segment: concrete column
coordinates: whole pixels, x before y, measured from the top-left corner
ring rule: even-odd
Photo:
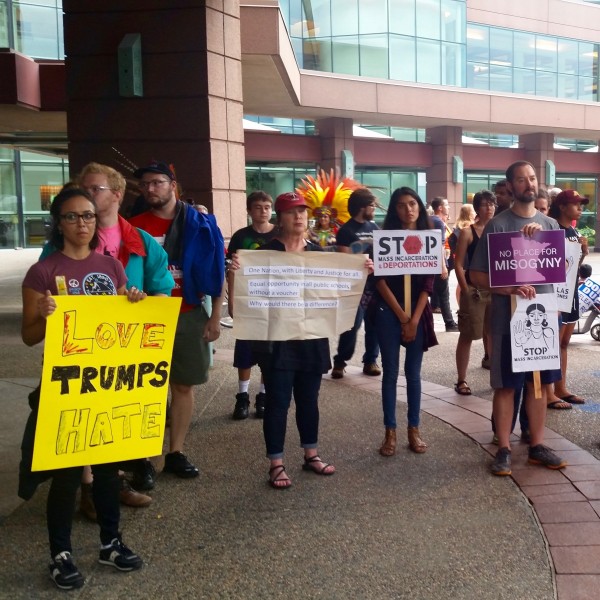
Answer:
[[[128,175],[129,160],[139,166],[153,159],[163,160],[173,164],[184,192],[183,197],[192,197],[214,212],[225,235],[246,224],[245,207],[245,176],[239,8],[239,0],[190,0],[174,4],[169,0],[156,0],[150,3],[139,0],[87,0],[63,0],[67,81],[67,117],[71,168],[73,175],[86,163],[92,160],[107,163]],[[124,98],[119,95],[117,51],[122,38],[129,33],[141,34],[143,93],[141,97]]]
[[[437,196],[448,198],[450,209],[449,223],[453,223],[463,202],[463,183],[453,183],[453,168],[452,161],[454,156],[462,157],[462,129],[458,127],[434,127],[426,130],[426,137],[432,147],[432,166],[426,171],[427,183],[427,201]]]
[[[546,167],[545,160],[552,160],[554,163],[554,135],[551,133],[534,133],[519,136],[519,146],[525,149],[525,159],[534,165],[539,184],[545,185],[546,177]]]
[[[333,168],[335,172],[341,172],[342,150],[348,150],[354,154],[353,120],[344,118],[330,118],[328,119],[317,120],[315,124],[320,136],[322,157],[320,167],[327,172]]]

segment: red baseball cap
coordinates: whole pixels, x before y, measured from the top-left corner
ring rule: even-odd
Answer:
[[[308,207],[307,203],[303,197],[294,192],[288,192],[279,195],[276,199],[274,206],[274,210],[277,212],[281,212],[292,209],[298,207]]]
[[[586,205],[589,203],[589,199],[585,197],[580,195],[576,190],[569,189],[561,192],[552,200],[552,204],[560,205],[575,204],[581,204]]]

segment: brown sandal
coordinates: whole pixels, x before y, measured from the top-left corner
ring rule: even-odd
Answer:
[[[389,457],[394,455],[396,451],[397,440],[396,437],[396,428],[385,428],[385,437],[379,450],[379,453],[383,456]]]
[[[422,453],[426,452],[428,446],[420,437],[420,433],[418,427],[409,427],[407,428],[409,446],[410,450],[416,453]]]

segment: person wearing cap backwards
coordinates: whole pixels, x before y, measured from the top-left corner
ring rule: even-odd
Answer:
[[[224,278],[224,240],[213,215],[200,213],[188,204],[177,199],[175,174],[166,163],[155,161],[135,171],[134,176],[138,178],[141,192],[150,209],[130,219],[131,224],[148,232],[164,247],[169,259],[169,269],[176,283],[171,295],[182,297],[181,312],[176,331],[170,377],[171,399],[169,453],[165,455],[164,472],[172,473],[182,478],[192,478],[198,476],[199,472],[182,451],[193,413],[193,386],[207,382],[210,359],[210,343],[220,336],[220,317],[218,309],[209,317],[204,306],[204,298],[211,295],[213,307],[220,307]]]
[[[321,459],[318,452],[318,436],[319,418],[318,399],[322,376],[331,368],[328,338],[315,339],[280,341],[253,341],[253,351],[263,374],[266,391],[266,401],[263,428],[267,456],[270,462],[268,483],[276,490],[288,489],[292,484],[283,462],[287,415],[293,393],[296,406],[296,421],[304,454],[303,470],[324,476],[335,474],[335,467]],[[308,206],[303,197],[292,192],[279,195],[274,206],[279,231],[274,239],[258,249],[288,252],[323,251],[320,246],[306,239],[308,226]],[[372,272],[372,261],[368,258],[366,265]]]
[[[565,239],[572,244],[577,244],[576,249],[572,254],[579,257],[578,263],[568,266],[578,270],[580,265],[588,254],[588,247],[587,238],[583,237],[572,224],[580,219],[583,210],[583,206],[588,204],[589,200],[581,195],[575,190],[563,190],[554,197],[547,216],[556,219],[561,229],[565,230]],[[584,404],[586,400],[568,391],[566,375],[567,371],[567,350],[572,333],[579,318],[579,300],[577,290],[574,291],[572,307],[570,312],[561,312],[560,341],[561,369],[562,379],[554,383],[554,395],[563,402],[567,402],[571,404]]]
[[[525,380],[527,386],[526,407],[529,418],[530,444],[528,456],[528,463],[546,466],[551,469],[563,469],[568,463],[543,444],[546,414],[546,386],[542,385],[542,399],[535,399],[532,373],[514,373],[512,369],[512,357],[510,327],[511,313],[511,294],[533,301],[537,293],[553,293],[553,285],[525,285],[490,288],[489,269],[488,237],[490,233],[519,231],[529,237],[539,230],[557,230],[559,225],[554,220],[538,212],[534,205],[538,190],[538,181],[533,165],[526,161],[517,161],[509,166],[506,172],[507,186],[513,197],[512,206],[490,220],[483,232],[470,263],[469,271],[472,284],[478,288],[490,289],[492,296],[491,311],[493,316],[490,329],[491,347],[490,384],[494,388],[493,413],[499,448],[491,465],[492,475],[505,476],[512,474],[510,438],[514,409],[514,391],[522,388]],[[560,370],[546,370],[540,372],[541,384],[550,384],[560,379]]]

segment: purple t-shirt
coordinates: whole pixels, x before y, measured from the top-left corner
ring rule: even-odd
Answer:
[[[109,256],[99,254],[92,251],[88,257],[82,260],[76,260],[68,257],[58,250],[43,260],[32,265],[26,275],[22,285],[43,294],[48,290],[54,295],[116,295],[119,288],[126,285],[127,279],[123,266],[119,261]]]

